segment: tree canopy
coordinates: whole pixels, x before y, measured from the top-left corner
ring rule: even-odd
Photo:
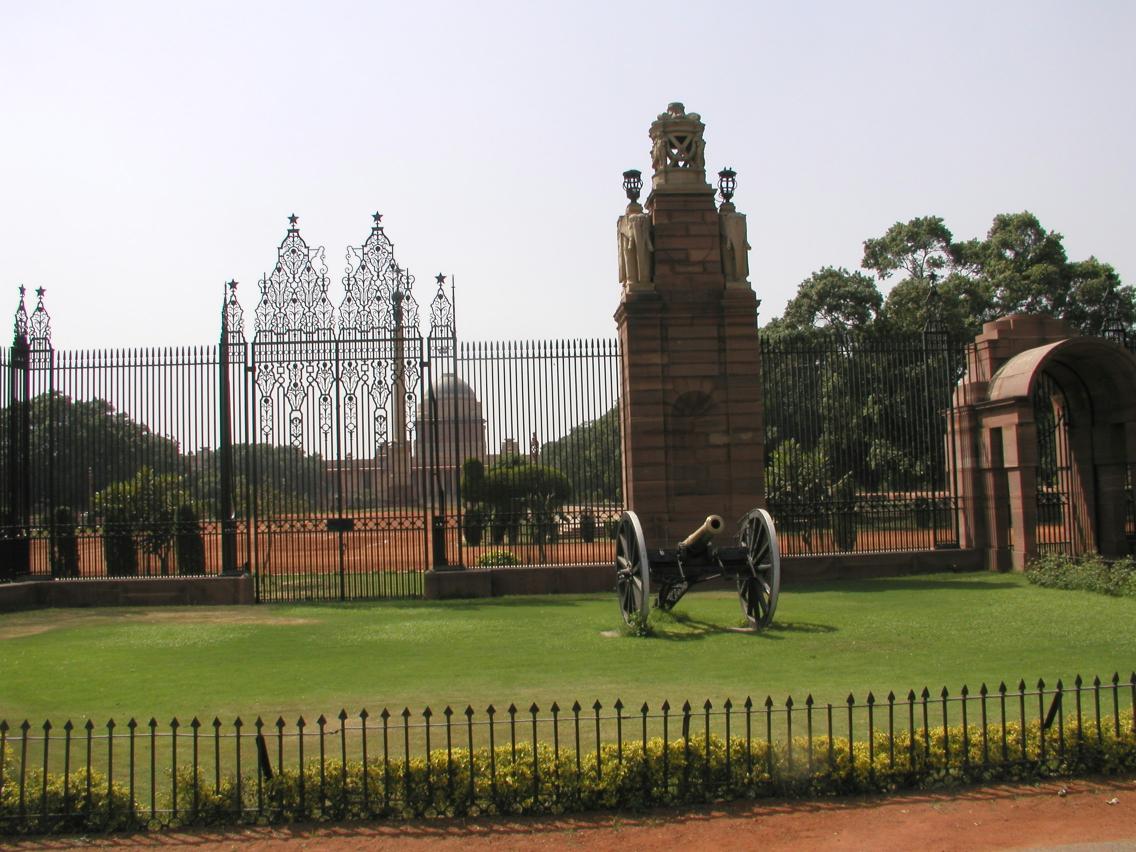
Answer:
[[[1017,312],[1043,313],[1063,319],[1084,334],[1098,334],[1111,322],[1118,321],[1129,331],[1136,322],[1136,290],[1123,284],[1112,266],[1093,257],[1078,261],[1069,261],[1061,234],[1045,228],[1034,214],[1027,211],[996,215],[984,239],[957,241],[941,217],[930,215],[895,223],[881,236],[865,240],[861,266],[875,277],[842,268],[824,267],[804,280],[782,316],[771,321],[764,330],[770,335],[830,333],[842,338],[849,333],[879,330],[921,331],[933,320],[953,336],[968,337],[978,333],[984,321]],[[890,285],[885,299],[878,285]]]
[[[541,449],[541,462],[565,472],[578,500],[619,503],[621,499],[621,447],[619,409],[618,403],[594,421],[588,421],[574,427],[563,438],[547,442]]]
[[[29,401],[29,453],[33,506],[44,507],[51,492],[54,505],[68,506],[77,511],[91,511],[92,497],[114,483],[132,478],[145,465],[158,474],[177,472],[181,461],[180,448],[175,441],[152,432],[148,426],[136,421],[104,399],[76,400],[56,390],[36,396]],[[9,421],[6,408],[0,418],[0,442],[6,443]]]

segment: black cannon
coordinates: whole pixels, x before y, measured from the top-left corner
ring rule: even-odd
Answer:
[[[711,514],[702,525],[673,549],[648,549],[638,517],[633,511],[627,511],[621,517],[617,532],[615,565],[620,609],[625,622],[647,617],[651,605],[653,585],[658,587],[655,605],[669,611],[693,585],[720,577],[733,577],[736,581],[742,611],[752,628],[760,629],[770,625],[776,608],[780,583],[780,559],[776,530],[768,512],[756,507],[742,518],[736,546],[716,546],[713,540],[723,527],[723,519]]]

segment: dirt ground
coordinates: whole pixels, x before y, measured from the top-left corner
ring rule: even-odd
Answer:
[[[1048,782],[1034,786],[991,786],[952,792],[852,798],[813,802],[765,801],[727,804],[679,812],[655,811],[640,815],[595,814],[554,819],[497,819],[239,829],[195,832],[185,831],[117,837],[51,838],[22,841],[9,848],[21,850],[55,850],[90,847],[120,849],[161,848],[263,852],[282,850],[430,849],[466,852],[572,848],[599,850],[731,849],[946,850],[1059,849],[1136,850],[1136,779],[1098,779]]]

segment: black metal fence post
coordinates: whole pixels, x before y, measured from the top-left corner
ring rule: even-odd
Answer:
[[[228,294],[223,305],[219,353],[219,462],[218,513],[221,529],[221,557],[223,574],[234,574],[237,570],[237,534],[234,507],[234,469],[233,454],[231,388],[231,359],[230,346],[235,335],[243,335],[242,330],[230,328],[232,307],[236,299],[236,281],[230,281],[227,285]]]
[[[27,334],[27,317],[23,302],[24,290],[21,286],[13,339],[9,352],[8,377],[7,469],[7,500],[0,555],[0,580],[10,580],[30,572],[30,541],[27,534],[30,521],[30,476],[29,453],[30,430],[29,405],[29,346]]]

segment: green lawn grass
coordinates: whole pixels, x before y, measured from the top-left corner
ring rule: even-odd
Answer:
[[[602,702],[671,703],[774,698],[842,702],[849,693],[905,696],[908,689],[977,686],[1063,678],[1121,675],[1125,682],[1136,665],[1136,600],[1032,587],[1021,576],[977,573],[842,582],[783,591],[774,627],[759,635],[736,631],[741,615],[735,594],[710,592],[687,595],[672,617],[655,617],[656,636],[644,639],[621,636],[615,594],[436,602],[416,601],[195,608],[46,610],[0,615],[0,719],[17,720],[148,719],[234,717],[275,719],[370,710],[474,705],[479,713],[491,702],[498,707]]]

